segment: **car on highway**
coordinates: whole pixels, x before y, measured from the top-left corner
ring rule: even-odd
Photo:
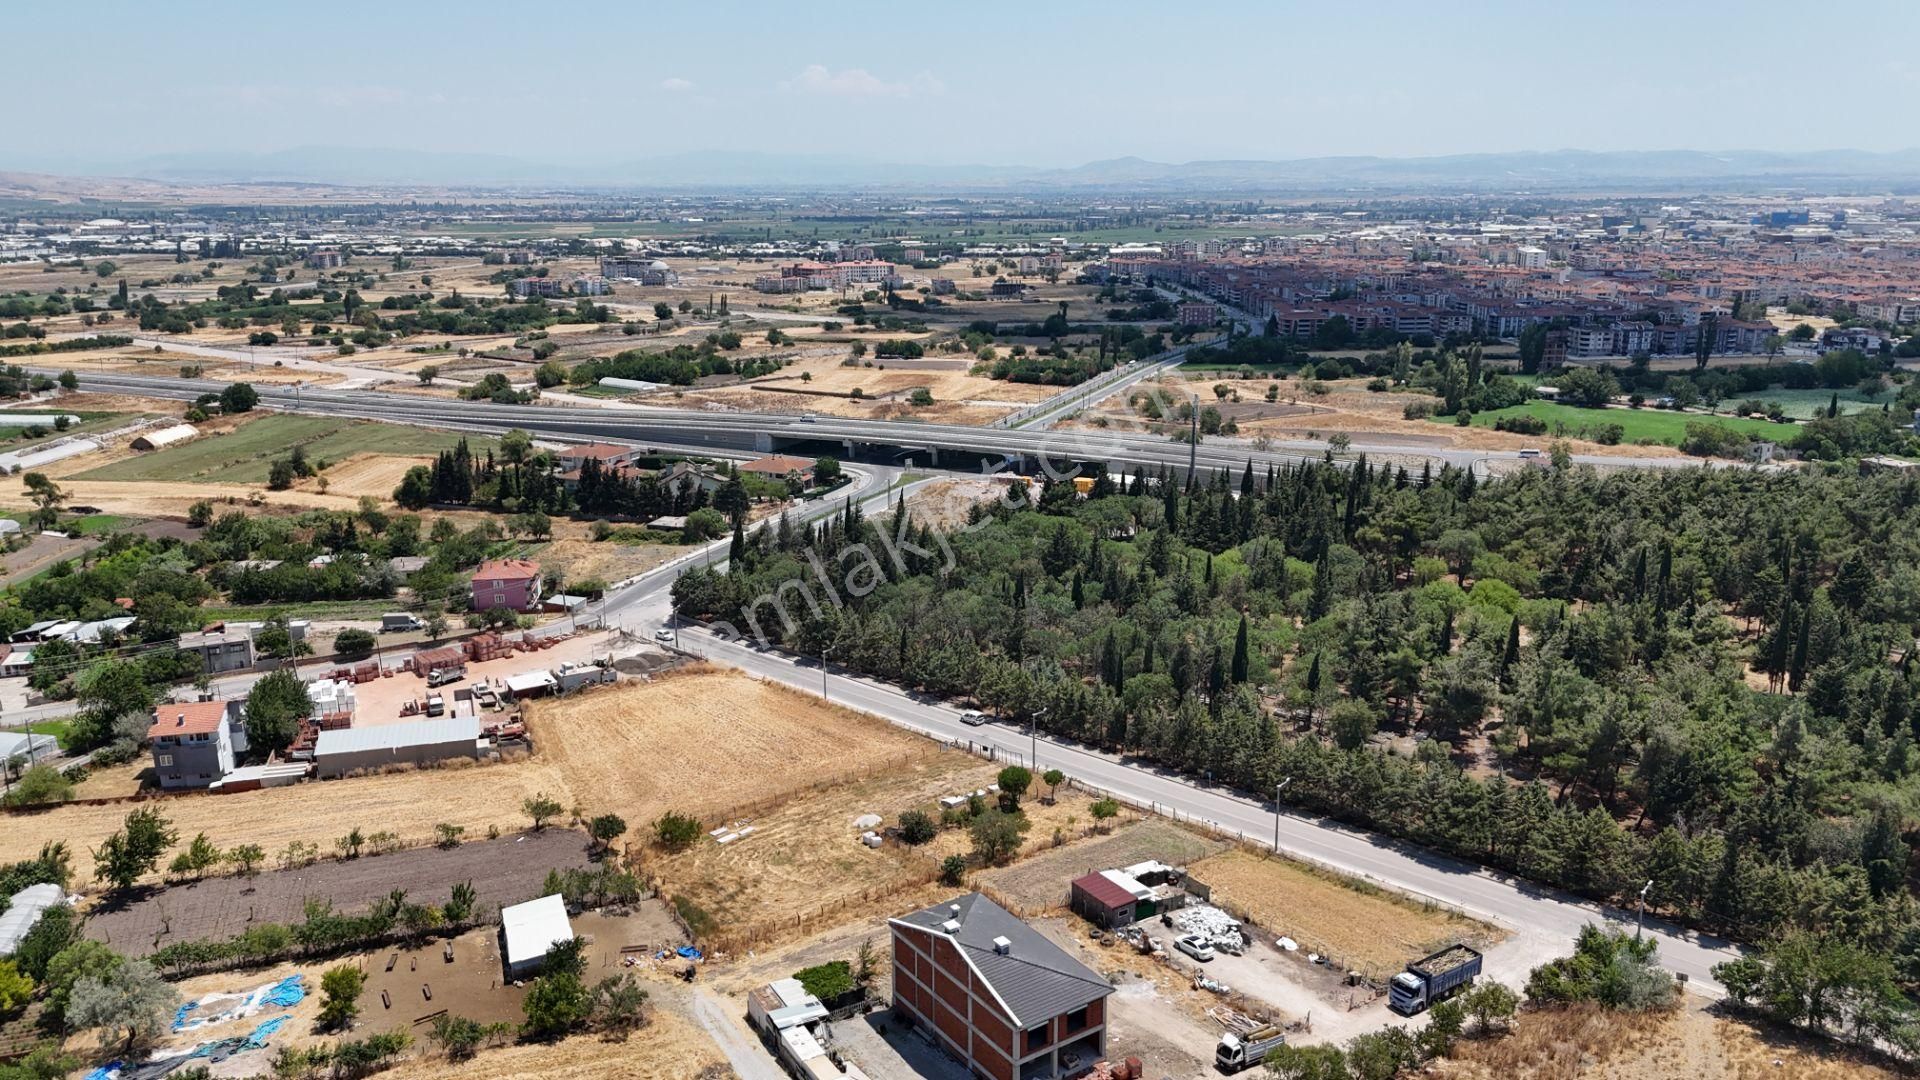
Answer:
[[[1215,956],[1215,951],[1205,939],[1193,934],[1188,934],[1177,938],[1174,943],[1177,949],[1195,959],[1204,962],[1211,961]]]
[[[676,637],[675,632],[668,628],[663,627],[655,630],[654,637],[657,642],[670,643],[674,641]]]
[[[966,710],[960,716],[960,721],[969,726],[983,726],[987,721],[987,716],[980,710]]]

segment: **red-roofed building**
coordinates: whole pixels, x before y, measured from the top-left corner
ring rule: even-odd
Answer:
[[[804,484],[811,484],[814,478],[814,460],[788,455],[771,455],[747,462],[737,466],[740,472],[762,476],[770,479],[789,480],[797,479]]]
[[[565,447],[555,453],[555,458],[563,472],[578,471],[587,459],[597,460],[604,468],[625,465],[641,454],[640,448],[615,444],[592,443]]]
[[[156,707],[148,734],[159,785],[164,790],[207,787],[234,769],[236,752],[247,749],[244,730],[237,725],[240,702],[216,700],[202,702],[164,703]]]
[[[539,566],[530,560],[518,559],[500,559],[483,562],[475,571],[471,584],[471,605],[473,610],[482,612],[499,607],[521,612],[537,610],[541,599],[542,574]]]

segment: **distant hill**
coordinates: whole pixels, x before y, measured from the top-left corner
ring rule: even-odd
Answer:
[[[491,154],[329,147],[303,147],[258,154],[177,153],[120,161],[0,161],[0,169],[65,175],[128,177],[160,182],[373,185],[423,184],[448,187],[571,190],[638,188],[875,189],[1064,192],[1129,191],[1212,193],[1386,191],[1534,191],[1715,189],[1745,186],[1833,188],[1913,188],[1920,183],[1920,148],[1882,153],[1843,149],[1808,152],[1730,151],[1548,151],[1399,158],[1355,156],[1273,160],[1222,160],[1169,163],[1125,157],[1054,169],[1017,166],[908,164],[840,155],[790,155],[734,151],[703,151],[597,164],[565,163]]]

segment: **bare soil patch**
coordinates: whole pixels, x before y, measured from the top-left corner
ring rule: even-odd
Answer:
[[[623,1042],[582,1036],[551,1044],[532,1043],[482,1051],[476,1058],[453,1065],[439,1056],[423,1055],[379,1075],[395,1080],[437,1080],[454,1074],[466,1080],[522,1080],[534,1076],[547,1080],[692,1080],[711,1068],[725,1069],[724,1057],[712,1039],[687,1020],[665,1009],[654,1009],[650,1023]],[[712,1075],[719,1077],[733,1076],[730,1069]]]
[[[471,881],[475,886],[481,917],[489,917],[500,906],[534,898],[549,869],[586,866],[588,839],[572,829],[551,828],[493,840],[479,840],[448,849],[418,848],[345,860],[326,859],[305,867],[259,872],[252,877],[222,876],[164,888],[126,905],[97,907],[87,922],[87,934],[129,955],[143,956],[168,943],[231,936],[256,922],[298,922],[308,899],[326,899],[340,911],[357,911],[399,888],[421,902],[439,902],[453,883]]]
[[[1483,945],[1499,938],[1498,930],[1463,916],[1321,873],[1298,863],[1234,848],[1191,865],[1191,877],[1211,887],[1215,902],[1250,914],[1265,938],[1284,934],[1298,941],[1302,950],[1329,956],[1336,967],[1358,970],[1377,980],[1387,977],[1407,963],[1451,942],[1466,941]]]

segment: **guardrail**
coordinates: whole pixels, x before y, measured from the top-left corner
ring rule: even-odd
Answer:
[[[1167,364],[1178,359],[1177,355],[1163,354],[1159,357],[1127,362],[1091,379],[1067,388],[1059,393],[991,421],[986,427],[1004,429],[1017,427],[1036,416],[1059,410],[1080,400],[1096,396],[1102,391],[1139,373],[1144,369]]]

